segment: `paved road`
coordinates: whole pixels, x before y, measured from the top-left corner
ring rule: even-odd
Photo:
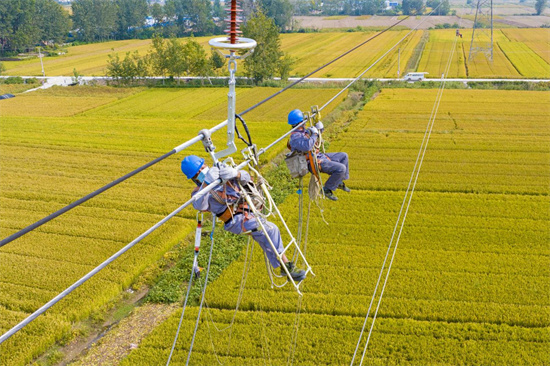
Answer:
[[[79,77],[77,82],[74,77],[66,76],[47,77],[23,76],[22,79],[33,78],[40,80],[44,80],[44,84],[39,87],[25,91],[30,92],[37,90],[49,88],[56,85],[59,86],[66,86],[74,84],[75,81],[82,85],[94,81],[99,81],[110,80],[110,77]],[[550,82],[550,79],[465,79],[449,78],[445,81],[465,82],[493,82],[497,81],[512,82],[531,82],[535,83],[542,82]],[[355,78],[308,78],[302,82],[315,82],[319,83],[330,82],[339,82],[343,83],[352,81]],[[375,79],[371,78],[365,78],[364,80],[397,81],[404,79],[390,78],[379,78]],[[182,80],[188,80],[201,79],[200,77],[183,77]],[[425,81],[442,81],[442,78],[429,78]],[[294,81],[299,80],[299,78],[289,78],[289,81]],[[161,79],[161,77],[149,77],[146,79]],[[228,79],[225,77],[217,77],[211,79]],[[6,78],[9,76],[0,76],[0,78]]]

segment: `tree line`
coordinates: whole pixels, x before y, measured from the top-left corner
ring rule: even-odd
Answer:
[[[209,55],[200,44],[191,37],[183,41],[175,37],[165,38],[160,35],[154,35],[151,47],[147,55],[141,56],[137,51],[126,53],[122,59],[118,54],[110,54],[107,65],[106,75],[113,78],[118,84],[129,84],[147,76],[162,76],[164,85],[165,78],[176,79],[179,85],[181,76],[199,76],[206,77],[211,76],[228,75],[224,67],[226,63],[224,57],[214,51]],[[275,76],[287,79],[292,68],[293,60],[289,55],[282,52],[278,28],[274,19],[270,18],[261,10],[257,10],[250,17],[246,24],[242,27],[244,36],[252,38],[259,42],[253,54],[244,60],[244,74],[255,83],[260,83]]]
[[[164,37],[176,36],[177,37],[222,34],[225,27],[224,21],[225,13],[220,0],[166,0],[164,4],[151,3],[147,0],[74,0],[71,4],[71,14],[54,0],[0,0],[0,49],[19,52],[35,47],[40,44],[61,43],[71,40],[90,42],[136,38],[150,38],[155,34],[160,34]],[[259,6],[267,16],[273,19],[279,30],[285,30],[290,24],[294,8],[288,0],[242,0],[243,16],[246,21]],[[149,15],[154,23],[147,25],[145,21]]]
[[[21,52],[38,45],[47,45],[53,43],[60,43],[65,41],[71,27],[69,15],[58,3],[53,0],[0,0],[0,51],[6,51]]]
[[[353,16],[364,15],[395,15],[401,13],[405,15],[422,14],[426,6],[434,8],[441,3],[441,5],[433,15],[447,15],[451,12],[449,0],[428,0],[425,4],[423,0],[403,0],[395,7],[391,9],[386,9],[385,0],[326,0],[322,2],[313,2],[309,0],[297,0],[296,4],[295,13],[301,15],[325,15],[329,16],[336,15],[349,15]]]

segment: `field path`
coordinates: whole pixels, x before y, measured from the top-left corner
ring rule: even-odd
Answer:
[[[175,309],[177,305],[154,304],[145,304],[134,309],[132,313],[106,332],[100,339],[91,346],[85,354],[69,364],[73,366],[93,366],[108,365],[115,366],[134,349],[138,347],[141,340],[145,337],[157,326],[169,317]]]

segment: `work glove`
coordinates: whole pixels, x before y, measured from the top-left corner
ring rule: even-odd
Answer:
[[[323,132],[324,130],[324,126],[322,122],[320,121],[315,124],[315,129],[316,127],[319,131]]]
[[[230,166],[224,164],[223,166],[222,164],[219,171],[219,175],[222,180],[227,181],[238,177],[238,170]]]
[[[309,127],[307,130],[310,136],[317,135],[319,134],[319,132],[317,128],[315,127]]]
[[[205,182],[208,184],[210,184],[220,178],[220,172],[218,168],[216,167],[211,167],[208,171],[205,176]]]

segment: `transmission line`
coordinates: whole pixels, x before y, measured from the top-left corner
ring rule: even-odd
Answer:
[[[169,157],[202,140],[205,136],[200,132],[199,135],[188,141],[174,148],[170,151],[127,174],[113,181],[91,193],[79,199],[36,222],[5,238],[0,241],[0,248],[18,238],[32,231],[46,223],[78,206],[94,197],[119,184],[131,177]],[[399,21],[356,46],[342,54],[303,77],[243,111],[239,115],[243,115],[253,110],[276,96],[293,87],[302,81],[329,65],[367,43],[394,27],[406,19],[406,18]],[[212,133],[226,126],[228,122],[227,120],[209,130]]]

